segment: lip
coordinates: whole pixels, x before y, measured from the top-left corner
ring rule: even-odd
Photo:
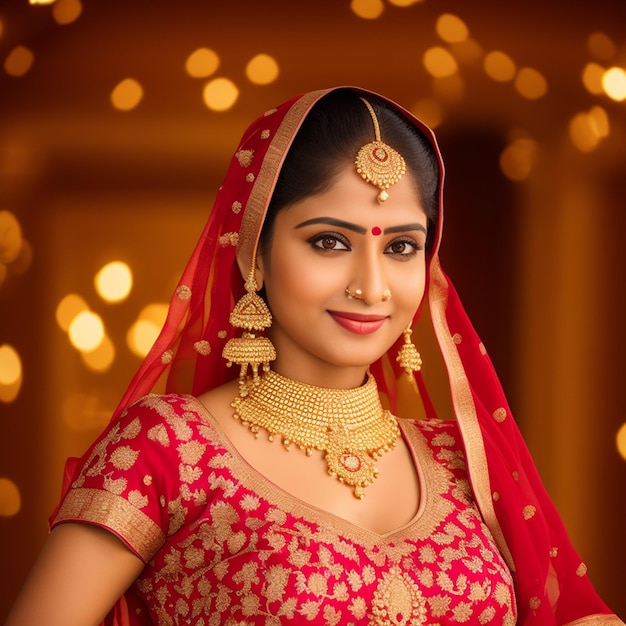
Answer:
[[[384,315],[371,315],[358,313],[338,311],[328,311],[332,318],[341,326],[345,329],[356,334],[370,334],[378,330],[389,317]]]

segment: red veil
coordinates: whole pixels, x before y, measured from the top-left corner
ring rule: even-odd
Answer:
[[[443,210],[441,183],[439,220],[435,243],[428,259],[428,300],[420,314],[420,326],[429,325],[447,372],[454,415],[440,415],[457,419],[464,441],[469,473],[478,506],[514,576],[520,624],[526,626],[623,624],[596,595],[586,574],[586,568],[570,544],[561,521],[540,480],[529,453],[512,416],[495,371],[439,261],[438,252],[442,232]],[[207,223],[171,301],[168,316],[162,332],[124,394],[113,419],[142,395],[155,391],[199,394],[237,376],[239,368],[228,369],[221,355],[224,345],[235,333],[228,323],[229,312],[245,290],[236,256],[245,268],[249,268],[268,204],[286,154],[297,131],[312,106],[330,90],[321,90],[297,97],[260,116],[248,127],[234,156]],[[380,388],[394,410],[401,371],[396,370],[394,345],[387,356],[371,367]],[[119,625],[134,620],[133,597],[129,592],[109,618]],[[424,377],[418,372],[415,377],[421,399],[413,395],[414,406],[421,404],[429,415],[435,414]],[[388,101],[430,140],[443,166],[433,133],[407,111]]]

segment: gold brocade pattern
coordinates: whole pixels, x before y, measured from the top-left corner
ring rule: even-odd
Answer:
[[[401,430],[416,459],[423,496],[416,516],[399,529],[381,535],[311,506],[276,487],[242,459],[201,404],[189,396],[146,396],[105,432],[86,457],[85,464],[55,523],[80,520],[108,527],[148,562],[134,589],[147,605],[155,625],[192,624],[200,626],[279,626],[285,624],[379,626],[481,624],[514,626],[516,613],[511,576],[473,502],[456,424],[431,420],[418,423],[401,420]],[[103,515],[103,504],[115,502],[116,515]]]

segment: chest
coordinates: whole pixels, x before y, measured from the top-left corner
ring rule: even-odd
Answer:
[[[153,610],[157,623],[250,624],[393,624],[397,626],[433,623],[445,624],[466,623],[514,624],[515,614],[512,579],[474,505],[463,472],[451,470],[455,456],[443,450],[444,464],[431,455],[422,470],[424,485],[419,509],[409,522],[383,535],[373,532],[313,506],[289,494],[244,465],[223,463],[207,473],[211,496],[193,522],[172,535],[147,568],[136,586]]]

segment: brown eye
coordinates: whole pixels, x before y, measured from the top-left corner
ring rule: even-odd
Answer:
[[[398,241],[391,244],[390,248],[393,254],[402,254],[406,252],[407,243],[403,241]]]
[[[331,250],[335,248],[337,243],[336,239],[329,237],[324,238],[320,241],[321,245],[324,249]]]

